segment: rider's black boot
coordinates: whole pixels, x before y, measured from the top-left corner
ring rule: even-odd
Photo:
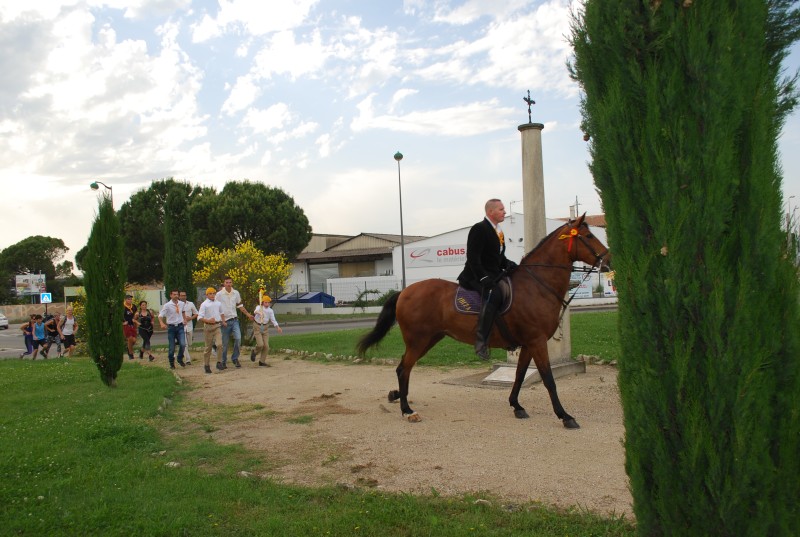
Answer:
[[[477,333],[474,348],[476,353],[481,360],[490,360],[490,351],[488,347],[488,343],[490,335],[498,309],[496,305],[491,300],[485,300],[482,305],[477,325]]]

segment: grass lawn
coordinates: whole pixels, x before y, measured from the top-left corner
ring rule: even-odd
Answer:
[[[268,454],[250,452],[241,447],[216,445],[205,432],[214,424],[198,425],[185,417],[190,411],[183,396],[184,388],[168,370],[124,363],[115,390],[104,387],[94,365],[84,357],[43,361],[0,361],[0,453],[0,535],[277,535],[461,536],[465,535],[586,536],[634,536],[634,528],[625,520],[609,519],[578,511],[559,511],[535,504],[504,507],[497,502],[476,505],[472,497],[417,496],[368,490],[319,489],[279,485],[268,480],[238,475],[243,471],[258,474],[273,465]]]
[[[580,354],[599,356],[602,361],[609,362],[620,358],[619,340],[617,328],[617,311],[584,313],[571,316],[572,357]],[[271,334],[270,343],[272,348],[299,350],[329,354],[339,357],[349,357],[355,355],[355,347],[358,339],[369,331],[368,329],[355,329],[332,332],[289,335]],[[446,337],[419,361],[420,366],[476,366],[485,367],[486,363],[476,357],[471,346]],[[389,358],[398,360],[402,357],[404,346],[399,328],[395,326],[381,342],[377,348],[370,349],[365,356],[367,360],[378,358]],[[492,361],[503,361],[507,358],[504,349],[491,349]]]

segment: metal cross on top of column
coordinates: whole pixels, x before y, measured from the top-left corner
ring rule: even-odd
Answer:
[[[523,97],[524,103],[525,101],[528,105],[528,109],[529,123],[532,123],[531,114],[531,106],[535,104],[536,104],[534,100],[532,100],[530,96],[530,92],[528,89],[527,93],[527,97]]]

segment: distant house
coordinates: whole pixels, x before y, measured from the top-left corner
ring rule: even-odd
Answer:
[[[345,278],[367,278],[393,275],[393,265],[392,254],[394,247],[400,245],[400,235],[364,233],[355,236],[314,234],[308,245],[293,262],[293,270],[287,285],[287,290],[296,290],[319,291],[332,294],[328,281],[332,279]],[[404,244],[409,244],[425,238],[424,236],[411,236],[405,235]]]

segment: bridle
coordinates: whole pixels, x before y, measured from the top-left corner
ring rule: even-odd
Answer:
[[[573,243],[575,239],[579,240],[589,251],[596,259],[589,270],[585,271],[585,275],[581,283],[587,279],[595,270],[599,270],[603,260],[609,253],[608,247],[602,252],[598,253],[587,239],[593,238],[591,232],[585,237],[578,232],[578,229],[585,226],[588,231],[588,224],[583,222],[578,226],[570,228],[568,234],[563,234],[558,237],[559,240],[568,240],[567,248],[569,253],[573,256],[571,260],[573,264],[577,259],[577,246],[576,244],[573,255]],[[526,273],[530,276],[546,290],[562,303],[562,308],[560,320],[566,309],[577,294],[580,284],[567,300],[528,267],[536,267],[553,268],[567,270],[571,273],[575,270],[572,264],[568,265],[559,265],[539,263],[525,263],[518,266],[524,268]],[[561,227],[570,226],[568,223]]]

